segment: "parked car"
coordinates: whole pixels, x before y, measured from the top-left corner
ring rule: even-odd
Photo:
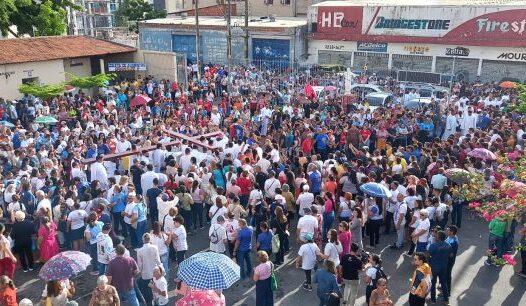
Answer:
[[[384,107],[389,103],[394,100],[394,96],[392,94],[383,92],[376,92],[365,95],[365,100],[367,100],[367,102],[371,111],[373,111],[378,108],[380,107]]]
[[[427,105],[431,104],[431,98],[419,97],[421,98],[410,99],[412,100],[406,101],[404,103],[404,108],[407,109],[420,109]]]
[[[380,86],[371,84],[352,84],[351,87],[351,92],[354,92],[359,98],[364,99],[368,94],[373,93],[385,92],[384,88]]]

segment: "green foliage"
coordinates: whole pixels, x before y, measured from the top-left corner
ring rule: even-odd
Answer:
[[[514,109],[516,111],[524,115],[526,114],[526,86],[525,86],[521,84],[517,84],[518,96],[518,100],[517,104]]]
[[[115,13],[116,18],[118,26],[126,26],[130,28],[130,30],[137,30],[137,22],[139,21],[160,18],[165,18],[167,14],[164,10],[160,11],[154,9],[153,5],[148,3],[146,0],[124,0],[120,5],[118,9]]]
[[[66,8],[70,7],[76,10],[82,10],[81,7],[68,0],[0,0],[0,31],[2,35],[6,35],[10,32],[18,36],[26,34],[31,36],[52,35],[61,35],[66,32],[67,22]],[[16,33],[11,31],[9,26],[16,26]]]
[[[99,74],[94,76],[80,77],[75,76],[70,74],[71,80],[67,82],[67,84],[75,87],[87,89],[91,88],[100,87],[105,87],[108,82],[116,78],[118,76],[115,74]]]
[[[20,93],[32,95],[39,98],[46,99],[54,97],[60,95],[64,92],[64,83],[59,84],[49,85],[41,85],[33,83],[31,84],[23,84],[18,87]]]

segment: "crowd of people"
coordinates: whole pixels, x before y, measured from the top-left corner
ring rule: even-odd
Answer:
[[[91,274],[98,277],[89,305],[119,305],[123,299],[130,305],[167,305],[169,284],[176,278],[175,269],[187,256],[190,235],[207,227],[210,251],[226,254],[238,262],[242,278],[251,277],[256,285],[256,305],[274,305],[272,276],[274,269],[286,263],[285,256],[297,256],[295,265],[305,273],[304,290],[312,291],[314,282],[321,305],[355,305],[359,286],[366,286],[367,305],[394,305],[388,286],[388,271],[383,270],[378,244],[393,232],[397,234],[391,248],[413,257],[416,268],[409,289],[409,305],[424,305],[429,293],[432,303],[438,299],[436,285],[440,280],[442,301],[448,303],[464,208],[468,202],[461,197],[460,187],[445,176],[446,169],[461,168],[482,173],[489,187],[500,179],[494,170],[495,161],[481,161],[466,154],[474,148],[487,148],[501,156],[522,155],[526,138],[524,118],[505,108],[517,100],[514,90],[503,90],[494,84],[466,84],[454,86],[451,96],[417,110],[403,109],[404,88],[391,79],[359,77],[360,82],[389,84],[399,98],[371,112],[366,100],[356,97],[344,103],[336,94],[320,99],[304,86],[308,83],[343,86],[342,77],[334,73],[332,81],[250,68],[228,71],[218,65],[205,66],[200,80],[191,69],[187,86],[151,77],[116,81],[105,94],[92,98],[81,92],[44,100],[29,96],[14,101],[0,99],[0,119],[15,126],[0,125],[1,200],[5,225],[0,224],[0,296],[3,305],[16,305],[16,292],[13,280],[16,267],[23,273],[31,271],[63,250],[85,251],[92,257]],[[48,282],[42,296],[42,304],[74,306],[75,283],[67,279]],[[499,256],[511,250],[515,228],[509,221],[492,222],[489,248],[497,248]],[[370,182],[380,183],[390,190],[391,197],[372,197],[359,187]],[[131,100],[140,93],[151,97],[153,101],[131,108]],[[35,117],[52,115],[58,119],[57,125],[35,124]],[[174,131],[194,138],[177,142]],[[257,266],[253,266],[252,252],[257,250]],[[179,283],[177,292],[189,292]],[[206,138],[200,135],[222,132]]]

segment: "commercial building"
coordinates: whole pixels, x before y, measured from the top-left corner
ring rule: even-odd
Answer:
[[[309,21],[308,63],[336,64],[376,73],[395,75],[401,71],[412,71],[442,74],[454,74],[457,78],[473,82],[479,77],[481,81],[497,81],[503,78],[512,78],[523,81],[526,77],[526,1],[506,0],[442,0],[421,2],[405,0],[353,0],[351,1],[327,1],[311,6],[308,17]]]
[[[108,71],[108,63],[133,63],[136,49],[126,46],[87,36],[52,36],[48,37],[8,39],[0,40],[0,98],[15,99],[21,97],[17,87],[25,83],[56,84],[69,80],[71,75],[80,76],[88,76]]]
[[[79,11],[68,8],[68,17],[70,28],[70,34],[75,35],[85,35],[107,37],[112,36],[112,29],[116,26],[115,11],[117,10],[121,0],[75,0],[74,3],[84,9]]]
[[[305,39],[307,28],[307,21],[303,18],[279,17],[274,20],[270,19],[261,19],[257,17],[249,17],[248,36],[248,51],[250,61],[271,66],[287,67],[296,62],[304,60],[306,55],[306,43]],[[196,63],[197,54],[195,18],[174,17],[163,19],[148,20],[139,23],[139,30],[140,50],[145,51],[174,52],[180,54],[185,54],[188,63]],[[199,17],[200,37],[200,63],[227,64],[227,23],[224,17]],[[245,53],[246,47],[244,25],[244,18],[236,16],[231,19],[232,31],[232,64],[242,64],[246,62]]]

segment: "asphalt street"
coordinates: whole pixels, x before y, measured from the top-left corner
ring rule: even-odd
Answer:
[[[526,305],[526,279],[516,276],[519,266],[489,267],[483,264],[485,251],[487,247],[487,223],[478,219],[471,219],[465,214],[462,227],[459,232],[460,247],[458,257],[453,271],[452,292],[449,305],[502,305],[507,306]],[[396,239],[394,233],[388,236],[382,235],[380,239],[380,246],[374,252],[379,253],[383,261],[384,269],[389,277],[389,290],[396,305],[407,305],[409,284],[409,279],[414,268],[411,257],[401,255],[402,251],[394,250],[386,247]],[[319,301],[314,290],[310,292],[303,290],[301,286],[304,280],[303,271],[295,269],[293,262],[298,248],[291,238],[292,249],[286,257],[286,264],[282,265],[276,269],[279,284],[279,288],[275,294],[275,305],[284,306],[311,306],[319,305]],[[38,269],[27,273],[17,270],[15,277],[19,298],[26,297],[34,301],[38,301],[44,287],[43,281],[38,278]],[[255,285],[249,278],[237,283],[229,289],[224,291],[226,297],[227,305],[240,306],[255,306]],[[75,297],[79,305],[88,305],[90,292],[95,286],[96,277],[85,272],[74,279],[77,286],[77,293]],[[189,255],[208,249],[208,230],[199,230],[188,237]],[[357,305],[365,305],[365,285],[360,283]],[[169,304],[172,306],[177,297],[172,297]],[[174,287],[172,276],[170,291]],[[518,254],[515,259],[520,262]],[[257,261],[253,257],[253,265]],[[427,304],[432,305],[429,299]]]

